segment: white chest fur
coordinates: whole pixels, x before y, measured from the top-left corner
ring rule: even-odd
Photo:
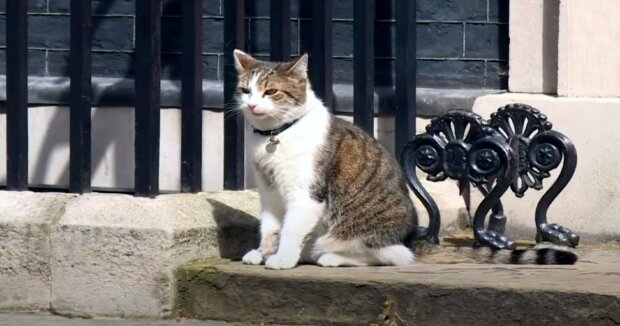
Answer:
[[[324,143],[327,136],[330,120],[330,113],[318,102],[319,106],[315,107],[308,111],[304,117],[283,132],[276,136],[277,145],[270,145],[270,137],[253,133],[248,141],[251,151],[256,178],[271,179],[258,182],[259,188],[268,187],[282,194],[297,190],[308,190],[315,181],[315,164],[317,153]]]

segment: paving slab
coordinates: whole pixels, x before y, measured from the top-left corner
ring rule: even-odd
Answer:
[[[191,262],[177,271],[178,288],[176,313],[184,317],[256,323],[363,325],[496,325],[501,323],[511,325],[620,325],[620,249],[580,249],[580,261],[574,266],[541,266],[470,264],[431,264],[421,263],[405,267],[324,268],[313,266],[302,266],[288,271],[270,271],[261,266],[245,266],[236,262],[216,261]]]
[[[155,320],[143,319],[139,320],[107,319],[94,319],[68,318],[60,316],[49,315],[11,314],[0,314],[0,326],[226,326],[231,324],[225,322],[209,321],[185,320]]]

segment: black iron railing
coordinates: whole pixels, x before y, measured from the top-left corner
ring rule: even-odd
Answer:
[[[7,90],[7,172],[7,188],[15,190],[27,190],[28,176],[28,117],[27,112],[28,108],[27,97],[28,88],[27,81],[27,34],[28,29],[27,18],[27,1],[7,1],[6,9],[7,54],[6,58]]]
[[[134,190],[136,195],[152,197],[159,194],[160,100],[161,0],[135,0],[135,146],[135,175]],[[70,191],[78,193],[91,191],[91,113],[92,99],[91,76],[91,0],[71,0],[70,99]],[[28,154],[27,13],[27,1],[7,1],[6,9],[7,59],[7,190],[24,190],[28,188]],[[201,63],[202,27],[201,15],[204,0],[183,0],[182,5],[182,99],[181,192],[197,192],[201,190],[202,142],[202,67]],[[396,66],[395,70],[396,104],[396,152],[414,135],[416,110],[415,103],[416,47],[415,40],[416,0],[396,0]],[[374,101],[374,42],[375,0],[354,0],[354,122],[367,131],[373,133]],[[311,2],[313,35],[310,41],[310,76],[315,91],[331,109],[334,103],[332,87],[332,16],[333,0],[316,0]],[[237,82],[232,55],[234,48],[245,48],[245,0],[222,0],[224,20],[224,107],[230,107],[234,102],[234,91]],[[224,109],[224,189],[240,189],[244,187],[244,125],[241,116]],[[270,23],[271,59],[285,60],[290,58],[290,27],[291,7],[290,0],[270,0]]]
[[[427,132],[416,136],[406,144],[401,155],[401,164],[411,187],[428,211],[429,217],[428,227],[420,227],[417,236],[431,243],[439,244],[440,211],[433,199],[423,186],[415,173],[418,168],[427,174],[427,180],[437,182],[449,179],[456,180],[462,193],[468,193],[471,184],[484,195],[473,216],[473,233],[477,244],[499,249],[515,249],[516,243],[505,235],[506,218],[501,200],[502,196],[511,189],[517,197],[523,197],[528,189],[543,190],[543,180],[551,176],[550,172],[561,166],[560,174],[537,204],[534,219],[537,231],[536,242],[547,241],[564,246],[577,247],[581,238],[567,227],[547,221],[547,211],[552,203],[571,180],[577,166],[577,153],[574,145],[568,137],[552,129],[552,123],[538,110],[526,104],[510,104],[500,108],[486,120],[477,114],[461,110],[454,110],[433,119],[426,128]]]

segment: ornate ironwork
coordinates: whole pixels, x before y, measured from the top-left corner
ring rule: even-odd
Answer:
[[[538,203],[535,215],[538,241],[546,241],[574,247],[579,244],[579,236],[563,226],[548,223],[547,212],[550,205],[572,178],[576,167],[577,157],[574,145],[565,135],[552,130],[552,125],[544,114],[530,106],[522,104],[509,104],[492,114],[489,121],[485,121],[477,114],[461,110],[454,110],[432,120],[426,128],[426,133],[417,136],[406,145],[401,154],[401,163],[408,181],[414,192],[420,199],[429,213],[429,228],[420,227],[418,237],[437,244],[440,225],[440,214],[436,204],[420,182],[416,174],[416,169],[426,172],[428,180],[436,182],[451,178],[463,185],[473,184],[485,196],[474,214],[474,234],[477,244],[490,246],[499,249],[514,248],[514,242],[504,235],[506,220],[500,198],[510,188],[517,197],[522,197],[528,189],[543,190],[543,180],[550,177],[550,172],[562,163],[560,175]],[[488,229],[484,229],[485,219],[489,215]]]

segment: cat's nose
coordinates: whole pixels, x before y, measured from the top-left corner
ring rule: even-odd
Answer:
[[[254,111],[257,105],[255,104],[247,104],[247,107],[252,111]]]

